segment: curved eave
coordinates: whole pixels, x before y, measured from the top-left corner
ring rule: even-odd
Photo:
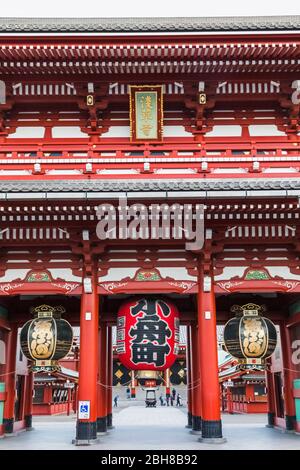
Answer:
[[[223,198],[236,197],[241,198],[264,197],[278,197],[283,198],[300,196],[300,178],[281,179],[277,178],[245,179],[218,179],[210,180],[188,179],[184,180],[179,179],[108,179],[102,180],[98,179],[90,180],[86,179],[44,180],[40,179],[14,180],[0,180],[0,199],[21,199],[26,198],[39,199],[58,198],[69,199],[110,198],[114,199],[123,196],[142,198],[172,198],[176,197],[197,198]]]

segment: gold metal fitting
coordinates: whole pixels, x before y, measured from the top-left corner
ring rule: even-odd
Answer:
[[[92,95],[87,95],[86,100],[87,107],[88,106],[93,106],[94,104],[94,96]]]
[[[206,98],[206,94],[204,93],[200,93],[199,96],[199,103],[203,105],[206,104],[207,99]]]

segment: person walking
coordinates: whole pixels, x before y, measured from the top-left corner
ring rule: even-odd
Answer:
[[[118,403],[119,395],[116,395],[114,398],[114,407],[118,407]]]
[[[168,394],[166,397],[166,402],[167,406],[169,406],[170,398],[170,397]]]
[[[130,399],[131,398],[131,394],[130,389],[128,386],[126,390],[127,399]]]
[[[172,394],[170,397],[171,406],[175,405],[174,404],[174,399]]]
[[[176,407],[177,406],[182,406],[181,400],[181,396],[178,392],[177,397]]]
[[[172,397],[174,401],[176,397],[176,391],[174,387],[172,390]]]
[[[160,405],[163,406],[164,404],[163,395],[161,394],[159,398],[160,402]]]

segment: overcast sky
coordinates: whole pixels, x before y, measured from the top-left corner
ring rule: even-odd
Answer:
[[[0,12],[1,17],[103,17],[164,16],[241,16],[280,15],[300,15],[300,0],[290,0],[282,2],[274,0],[213,0],[208,1],[202,0],[152,0],[148,1],[136,0],[51,0],[47,1],[39,0],[14,0],[8,1],[2,0]]]

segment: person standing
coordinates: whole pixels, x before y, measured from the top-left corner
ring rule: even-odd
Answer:
[[[177,397],[176,407],[177,406],[181,406],[181,396],[178,392]]]
[[[114,398],[114,407],[118,407],[118,403],[119,395],[116,395]]]
[[[174,387],[172,390],[172,397],[174,401],[176,397],[176,391]]]

